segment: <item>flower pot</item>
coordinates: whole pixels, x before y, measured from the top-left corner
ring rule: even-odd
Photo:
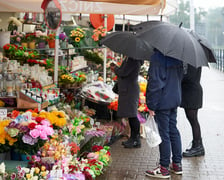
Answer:
[[[55,48],[55,40],[49,40],[48,42],[49,48]]]
[[[45,42],[39,42],[38,44],[38,48],[41,49],[45,48]]]
[[[60,48],[64,49],[67,48],[67,42],[66,41],[62,41],[61,43],[60,41]]]
[[[35,49],[36,47],[36,42],[34,41],[30,42],[29,43],[29,48],[31,49]]]
[[[21,46],[24,47],[28,48],[28,43],[27,42],[23,42],[22,41]]]

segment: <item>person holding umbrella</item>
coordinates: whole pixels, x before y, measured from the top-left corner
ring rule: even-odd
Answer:
[[[149,170],[145,172],[146,176],[161,178],[170,178],[169,167],[170,165],[170,170],[176,174],[182,174],[182,156],[181,139],[179,131],[177,128],[177,108],[181,103],[181,83],[183,75],[183,62],[171,57],[165,56],[157,50],[155,50],[155,53],[151,56],[150,61],[150,66],[148,72],[148,80],[146,94],[146,103],[149,109],[149,115],[154,117],[158,125],[159,133],[161,137],[162,141],[159,146],[159,150],[160,158],[159,166],[153,170]],[[171,156],[172,151],[172,163],[170,162]]]
[[[140,89],[139,88],[138,81],[138,77],[140,70],[141,65],[143,64],[143,60],[138,60],[131,58],[125,58],[122,63],[120,67],[117,66],[113,63],[110,64],[111,71],[115,73],[117,75],[118,79],[118,107],[117,116],[120,117],[124,118],[128,118],[129,123],[131,131],[131,135],[129,139],[126,141],[122,142],[122,145],[126,148],[137,148],[141,147],[140,134],[140,123],[137,117],[138,106]]]
[[[197,68],[194,67],[186,64],[185,68],[186,67],[183,80],[182,81],[182,100],[181,107],[184,108],[185,113],[188,120],[191,126],[193,137],[192,145],[190,149],[186,149],[185,153],[184,151],[183,153],[183,157],[188,157],[203,156],[205,153],[204,147],[202,142],[200,125],[198,121],[198,109],[202,108],[203,91],[202,87],[200,83],[201,75],[201,67]]]

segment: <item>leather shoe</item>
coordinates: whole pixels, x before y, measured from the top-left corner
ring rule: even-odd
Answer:
[[[194,147],[192,147],[191,149],[187,149],[184,153],[183,151],[183,157],[193,157],[204,156],[205,155],[205,151],[203,146],[201,144],[200,146]]]
[[[124,146],[124,148],[140,148],[141,147],[141,143],[140,139],[130,139],[130,141],[125,143]]]

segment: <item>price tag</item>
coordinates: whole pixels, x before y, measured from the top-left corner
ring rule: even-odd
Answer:
[[[94,124],[94,120],[92,119],[90,119],[90,123],[92,127]]]
[[[97,122],[95,123],[98,128],[99,128],[100,124],[100,122]]]
[[[7,109],[0,109],[0,118],[3,118],[7,117]]]

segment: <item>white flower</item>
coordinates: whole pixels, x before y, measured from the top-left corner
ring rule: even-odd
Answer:
[[[4,174],[5,172],[5,165],[3,161],[0,165],[0,174]]]
[[[38,176],[35,176],[30,179],[32,180],[38,180]]]
[[[28,168],[23,167],[22,166],[21,171],[24,170],[26,172],[24,173],[29,173],[30,171],[30,169]]]

